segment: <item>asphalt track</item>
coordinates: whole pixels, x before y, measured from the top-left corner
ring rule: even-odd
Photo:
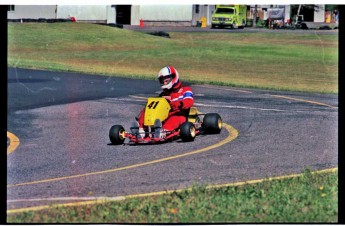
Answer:
[[[156,81],[104,77],[99,76],[8,68],[8,133],[9,144],[7,152],[7,204],[8,212],[19,212],[28,208],[48,207],[51,203],[88,203],[105,198],[117,200],[130,195],[142,195],[185,188],[197,184],[219,185],[301,173],[306,169],[317,170],[333,169],[338,166],[338,95],[315,94],[294,92],[279,92],[199,85],[191,84],[195,97],[196,105],[201,112],[217,112],[222,116],[225,126],[220,134],[197,137],[195,141],[186,143],[175,141],[171,143],[157,145],[119,146],[110,145],[108,134],[109,128],[115,124],[121,124],[127,129],[145,103],[145,98],[159,93],[159,87]]]

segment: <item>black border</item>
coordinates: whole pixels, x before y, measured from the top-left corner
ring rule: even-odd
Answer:
[[[1,185],[0,190],[1,194],[0,195],[0,224],[6,223],[7,189],[7,152],[4,150],[7,150],[7,48],[8,44],[7,21],[7,5],[0,5],[0,32],[1,36],[0,53],[1,53],[0,60],[0,76],[2,81],[0,82],[1,86],[0,90],[2,91],[1,98],[2,98],[1,102],[3,107],[1,108],[2,112],[1,116],[1,131],[3,135],[1,137],[2,141],[0,142],[6,146],[2,148],[0,160],[1,160],[1,177],[0,181]]]

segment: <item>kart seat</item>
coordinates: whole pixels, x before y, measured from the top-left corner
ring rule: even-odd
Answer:
[[[195,123],[197,118],[198,112],[197,108],[195,107],[191,107],[189,110],[188,116],[187,117],[187,121],[190,122]]]

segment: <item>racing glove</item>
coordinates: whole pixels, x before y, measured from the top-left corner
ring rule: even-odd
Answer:
[[[170,104],[171,100],[171,96],[161,96],[164,97]]]
[[[173,111],[174,110],[182,109],[183,105],[183,102],[181,101],[173,101],[175,102],[171,102],[170,105]]]

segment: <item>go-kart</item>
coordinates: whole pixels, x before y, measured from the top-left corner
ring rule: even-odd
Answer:
[[[222,120],[219,114],[215,113],[210,113],[204,114],[198,111],[196,107],[191,107],[189,110],[186,121],[178,129],[171,131],[165,131],[165,136],[163,137],[159,136],[157,132],[161,129],[162,123],[168,118],[171,108],[169,102],[163,97],[149,97],[145,108],[144,123],[144,131],[140,131],[138,125],[134,123],[130,128],[131,132],[126,132],[122,125],[114,125],[110,128],[109,135],[111,143],[116,145],[123,144],[141,144],[158,143],[171,141],[179,138],[185,142],[193,141],[198,134],[217,134],[221,132],[222,126]]]

